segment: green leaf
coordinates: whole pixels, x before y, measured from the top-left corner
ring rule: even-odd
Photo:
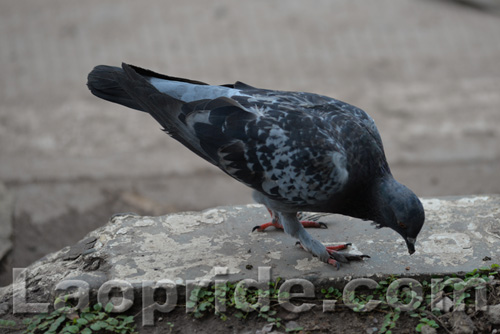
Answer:
[[[123,323],[126,324],[133,323],[134,321],[134,316],[128,316],[123,319]]]
[[[92,330],[90,328],[86,328],[82,330],[80,334],[92,334]]]
[[[51,323],[50,321],[45,321],[43,322],[36,327],[39,329],[44,329],[48,327]]]
[[[110,301],[105,307],[105,311],[106,313],[110,313],[113,310],[114,306]]]
[[[98,331],[102,328],[100,324],[100,322],[95,322],[97,323],[92,323],[94,324],[90,325],[90,328],[94,331]]]
[[[63,329],[71,333],[78,333],[79,331],[79,327],[75,325],[71,325],[73,326],[67,326]]]
[[[66,316],[64,315],[62,315],[54,321],[51,325],[48,330],[50,332],[56,332],[56,331],[62,323],[66,320]]]
[[[260,312],[268,312],[270,308],[270,307],[269,305],[265,305],[261,307]]]
[[[398,302],[398,298],[396,297],[390,297],[388,301],[390,304],[394,304]]]
[[[106,318],[106,322],[110,325],[113,326],[117,326],[119,324],[119,320],[115,318],[111,317],[107,319]]]
[[[100,303],[98,303],[94,305],[93,308],[95,311],[101,311],[102,309],[102,304]]]
[[[3,327],[12,327],[16,326],[16,322],[11,320],[8,320],[0,319],[0,326]]]
[[[201,302],[199,305],[198,310],[200,311],[204,311],[206,310],[209,303],[204,301],[205,302]]]

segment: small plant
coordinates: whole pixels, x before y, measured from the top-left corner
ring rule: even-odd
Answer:
[[[241,309],[235,302],[235,292],[237,288],[244,289],[232,283],[218,284],[214,286],[204,287],[197,287],[193,289],[186,303],[187,308],[191,309],[191,314],[196,318],[200,318],[209,313],[214,312],[223,321],[227,320],[228,316],[226,312],[217,310],[216,304],[223,305],[225,310],[232,308],[234,311],[233,315],[237,318],[242,320],[246,319],[252,311],[256,311],[258,316],[273,324],[278,328],[282,326],[281,319],[276,316],[277,312],[274,305],[263,305],[259,304],[259,296],[268,297],[270,302],[277,304],[279,297],[287,297],[287,293],[280,295],[279,290],[281,283],[281,278],[277,277],[276,281],[269,283],[269,289],[264,291],[259,289],[246,289],[243,291],[238,291],[239,295],[244,295],[246,300],[251,307],[250,311]]]
[[[93,306],[92,308],[88,307],[77,313],[71,313],[69,306],[62,307],[48,314],[41,314],[32,318],[26,319],[25,324],[27,327],[24,334],[37,334],[41,333],[50,334],[84,334],[107,333],[132,334],[137,333],[134,328],[136,327],[133,316],[128,316],[122,315],[114,316],[110,314],[114,304],[108,303],[105,308],[99,303]]]
[[[415,327],[416,332],[421,332],[424,325],[426,325],[433,328],[439,328],[439,326],[436,322],[435,320],[431,320],[427,318],[420,318],[420,320],[419,324]]]
[[[195,318],[201,318],[207,312],[213,311],[214,307],[215,294],[214,293],[213,288],[195,287],[191,292],[191,294],[186,302],[186,307],[187,307],[193,310],[193,314]]]
[[[15,321],[9,320],[0,319],[0,328],[4,328],[13,329],[17,326],[17,323]]]
[[[323,294],[325,299],[331,299],[340,300],[342,297],[342,293],[340,290],[333,287],[328,287],[327,289],[323,288],[322,290],[321,288],[321,293]]]
[[[392,329],[396,326],[396,323],[400,316],[400,311],[395,311],[393,312],[387,313],[382,324],[382,326],[379,331],[379,333],[391,334],[392,333]]]

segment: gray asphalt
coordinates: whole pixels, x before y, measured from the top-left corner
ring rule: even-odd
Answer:
[[[214,83],[226,83],[238,80],[260,87],[315,92],[335,97],[361,107],[373,116],[380,130],[394,176],[422,196],[500,193],[500,66],[500,10],[494,2],[484,1],[484,7],[470,7],[451,1],[412,0],[367,2],[362,0],[320,1],[313,4],[301,1],[206,2],[199,0],[186,2],[153,0],[144,2],[100,0],[79,1],[47,0],[42,2],[7,0],[0,5],[0,180],[15,198],[13,248],[7,266],[24,266],[47,253],[73,243],[119,210],[157,215],[186,210],[200,210],[219,205],[245,204],[252,201],[249,190],[200,159],[161,132],[155,121],[146,115],[104,102],[90,95],[85,85],[87,73],[97,64],[119,65],[123,61],[173,75]]]

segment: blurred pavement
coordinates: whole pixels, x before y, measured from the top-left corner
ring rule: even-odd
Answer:
[[[99,100],[90,94],[85,86],[87,73],[97,64],[119,65],[123,61],[160,72],[217,84],[229,83],[239,80],[258,87],[315,92],[344,100],[362,108],[374,117],[382,136],[393,175],[421,196],[500,193],[500,5],[485,1],[483,7],[468,6],[451,1],[411,0],[370,2],[358,0],[319,1],[311,2],[282,0],[237,2],[231,1],[122,1],[100,0],[74,1],[60,0],[30,1],[3,0],[0,8],[0,179],[15,196],[13,252],[3,264],[7,276],[10,266],[24,266],[41,256],[78,240],[89,231],[105,223],[109,216],[118,211],[135,211],[141,214],[157,215],[180,210],[198,210],[218,205],[251,203],[250,191],[196,156],[160,131],[160,126],[147,115]],[[8,279],[0,275],[0,285]]]

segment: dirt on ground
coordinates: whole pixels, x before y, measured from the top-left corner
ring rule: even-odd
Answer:
[[[464,300],[463,308],[452,307],[453,292],[446,291],[441,294],[437,293],[432,304],[422,301],[422,306],[409,311],[399,311],[393,307],[388,307],[384,295],[375,295],[372,301],[381,300],[380,304],[371,310],[365,312],[344,304],[341,297],[333,298],[324,293],[330,287],[326,285],[317,287],[315,294],[316,298],[292,298],[291,303],[295,306],[309,305],[306,312],[290,312],[274,298],[270,299],[269,308],[264,311],[242,312],[233,306],[226,308],[225,312],[216,313],[212,306],[202,311],[186,308],[185,295],[179,294],[178,304],[171,312],[165,313],[155,311],[154,326],[149,325],[143,326],[143,310],[135,307],[120,315],[133,316],[137,324],[136,330],[142,334],[173,333],[239,333],[243,334],[290,333],[310,334],[329,333],[393,333],[408,334],[417,332],[428,333],[497,333],[500,329],[500,305],[493,312],[487,308],[480,310],[474,302],[478,290],[468,289],[469,295]],[[485,303],[490,307],[500,304],[500,280],[493,280],[483,286],[487,291]],[[28,319],[33,319],[34,315],[24,314],[14,316],[10,314],[2,317],[2,319],[15,321],[17,325],[3,327],[2,333],[22,333],[22,322]],[[375,292],[362,289],[355,294],[366,303],[365,297]],[[424,289],[424,299],[428,300],[430,293],[429,289]],[[77,318],[73,313],[69,313],[68,318]],[[102,330],[96,333],[105,334],[109,332]],[[401,298],[401,303],[406,304],[405,300]],[[36,334],[42,333],[42,331],[35,331]],[[198,305],[204,300],[200,298]],[[354,303],[359,302],[355,298]]]

